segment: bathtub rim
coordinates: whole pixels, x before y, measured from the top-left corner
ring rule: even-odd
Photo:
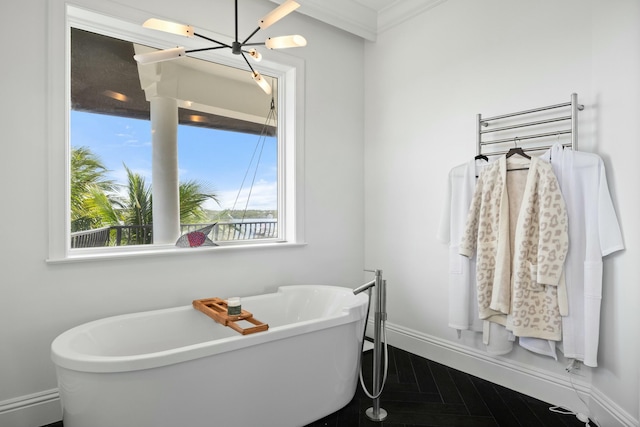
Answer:
[[[368,295],[362,293],[354,296],[354,303],[344,305],[338,314],[269,328],[269,330],[253,334],[245,335],[238,334],[230,337],[149,353],[120,356],[99,356],[78,352],[71,347],[72,341],[77,334],[103,324],[133,317],[142,317],[163,312],[186,311],[195,310],[189,305],[138,312],[106,317],[87,322],[69,329],[57,336],[51,344],[51,359],[56,366],[74,371],[96,373],[114,373],[156,368],[241,349],[271,341],[281,340],[301,334],[334,327],[362,320],[365,323],[366,307]],[[248,296],[243,298],[257,297],[294,291],[298,288],[331,288],[335,290],[353,292],[350,288],[326,285],[289,285],[277,287],[276,292]],[[222,325],[213,324],[217,327]]]

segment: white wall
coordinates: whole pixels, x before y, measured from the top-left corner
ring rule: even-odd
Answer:
[[[188,304],[194,299],[213,296],[248,295],[274,290],[277,285],[315,283],[357,286],[363,279],[363,107],[363,40],[332,28],[302,15],[294,14],[270,28],[270,34],[303,33],[309,42],[306,48],[282,53],[301,57],[305,62],[306,97],[304,178],[306,247],[193,254],[176,257],[162,256],[131,260],[105,260],[66,264],[47,264],[48,204],[46,81],[47,77],[47,0],[26,0],[18,2],[2,2],[0,6],[0,34],[3,40],[13,40],[19,45],[8,59],[2,60],[0,86],[4,100],[0,108],[3,137],[0,172],[3,206],[0,213],[0,427],[33,427],[60,420],[54,367],[49,357],[49,346],[53,339],[66,329],[90,320],[116,314]],[[150,16],[169,17],[223,34],[233,35],[233,2],[132,0],[121,3],[148,11]],[[245,0],[240,3],[241,32],[249,34],[257,25],[257,19],[277,5],[266,0]]]
[[[610,188],[624,234],[627,250],[605,258],[599,368],[581,368],[580,389],[589,401],[589,411],[605,425],[638,425],[638,361],[640,357],[638,303],[640,299],[638,280],[640,200],[637,187],[640,182],[640,169],[636,164],[640,154],[640,84],[640,4],[635,0],[561,0],[522,1],[500,0],[449,0],[379,35],[376,43],[366,43],[365,140],[366,264],[382,268],[388,281],[388,305],[391,343],[539,397],[586,412],[568,384],[563,364],[519,349],[503,358],[484,358],[476,339],[457,339],[455,331],[447,327],[447,248],[435,239],[449,169],[470,159],[476,154],[475,123],[477,113],[487,116],[569,101],[570,93],[577,92],[586,110],[580,113],[580,149],[600,154],[606,163]]]

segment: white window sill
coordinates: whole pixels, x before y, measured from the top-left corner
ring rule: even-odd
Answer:
[[[59,264],[92,261],[119,259],[128,259],[144,257],[179,256],[207,252],[207,253],[237,251],[269,250],[277,248],[284,248],[301,247],[306,245],[306,243],[275,242],[263,243],[239,244],[228,244],[217,246],[205,246],[193,248],[179,248],[172,245],[147,247],[139,246],[123,247],[117,250],[113,248],[87,249],[74,249],[67,257],[53,258],[46,259],[47,264]]]

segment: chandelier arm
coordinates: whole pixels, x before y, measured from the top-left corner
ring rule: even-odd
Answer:
[[[226,48],[229,46],[217,46],[213,47],[201,48],[198,49],[186,50],[185,53],[190,53],[206,51],[220,49]]]
[[[253,74],[255,74],[255,71],[248,60],[247,59],[244,53],[244,52],[241,51],[240,53],[243,58]]]
[[[258,27],[242,42],[242,45],[246,45],[246,43],[262,28]]]
[[[240,46],[264,46],[265,44],[265,42],[258,42],[254,43],[244,43]]]
[[[194,36],[216,43],[220,45],[223,47],[231,48],[231,45],[226,44],[216,40],[202,35],[197,33],[194,33]]]

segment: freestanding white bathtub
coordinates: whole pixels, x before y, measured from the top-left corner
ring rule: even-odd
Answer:
[[[300,427],[344,407],[355,395],[368,296],[364,293],[354,296],[351,289],[338,287],[302,285],[280,287],[276,293],[242,298],[242,308],[252,313],[257,320],[270,324],[267,331],[244,335],[219,324],[190,305],[186,306],[105,318],[69,329],[52,342],[52,359],[56,366],[65,427],[212,427]]]

